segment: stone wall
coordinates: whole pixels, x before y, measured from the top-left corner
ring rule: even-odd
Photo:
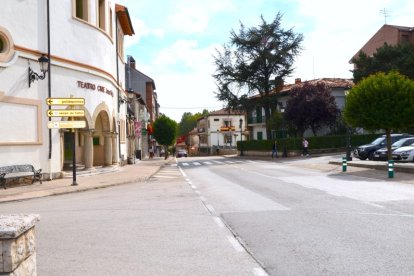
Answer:
[[[29,275],[33,276],[37,276],[36,257],[35,225],[39,220],[39,215],[0,215],[0,275],[21,276],[25,276]]]

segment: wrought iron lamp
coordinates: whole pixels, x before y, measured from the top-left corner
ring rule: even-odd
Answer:
[[[36,80],[41,80],[45,79],[46,75],[46,74],[48,71],[48,67],[49,59],[44,55],[42,55],[38,60],[38,61],[40,65],[41,74],[39,74],[33,71],[29,65],[28,72],[29,87],[31,87],[31,83],[35,81]]]

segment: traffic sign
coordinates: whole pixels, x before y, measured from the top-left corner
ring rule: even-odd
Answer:
[[[84,105],[85,103],[85,99],[83,98],[47,98],[46,101],[47,105]]]
[[[51,129],[71,128],[85,128],[86,126],[86,121],[76,120],[78,121],[52,121],[48,122],[48,128]]]
[[[85,115],[85,111],[83,110],[67,110],[61,109],[63,110],[59,110],[53,109],[55,110],[48,110],[47,112],[47,116],[50,117],[84,117]]]

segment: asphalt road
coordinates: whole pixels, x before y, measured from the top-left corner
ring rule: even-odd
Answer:
[[[379,180],[374,177],[367,178],[341,172],[339,167],[325,167],[326,157],[299,159],[283,163],[279,161],[250,161],[245,159],[235,160],[216,159],[212,160],[200,159],[179,159],[179,165],[193,184],[195,190],[212,213],[221,217],[256,260],[261,263],[270,275],[414,275],[414,186],[394,181]],[[315,170],[309,167],[316,168],[319,162],[323,169]],[[375,172],[370,171],[366,174],[375,176]]]

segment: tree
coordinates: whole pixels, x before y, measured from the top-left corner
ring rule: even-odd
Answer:
[[[372,75],[362,80],[355,86],[350,91],[346,99],[346,103],[343,112],[343,116],[346,123],[353,127],[361,127],[368,130],[385,130],[387,139],[388,159],[391,160],[391,137],[390,135],[393,130],[402,130],[414,126],[414,81],[411,80],[395,71],[386,74],[382,72]]]
[[[221,101],[227,102],[227,108],[235,110],[246,109],[245,104],[249,96],[258,93],[262,99],[261,103],[265,111],[266,122],[269,120],[271,112],[271,105],[269,101],[269,95],[273,90],[280,91],[283,87],[283,80],[292,73],[294,60],[301,49],[300,45],[303,39],[302,34],[295,34],[292,29],[287,30],[281,29],[281,22],[282,16],[279,12],[273,21],[268,23],[261,16],[261,23],[258,27],[246,28],[241,22],[239,34],[232,30],[229,44],[225,44],[221,53],[218,49],[215,57],[216,73],[212,76],[215,78],[218,91],[216,94],[217,98]],[[271,137],[271,130],[267,125],[266,129],[267,137]]]
[[[376,52],[371,56],[367,56],[364,52],[360,52],[357,58],[353,58],[352,61],[356,67],[353,71],[354,82],[357,83],[362,80],[362,79],[378,72],[384,72],[386,73],[395,70],[411,79],[414,79],[414,45],[407,43],[399,44],[401,45],[391,46],[385,43],[382,47],[378,48]]]
[[[290,92],[290,97],[287,103],[285,114],[285,119],[295,127],[298,134],[302,136],[306,129],[311,128],[314,135],[316,136],[317,131],[324,126],[331,126],[335,124],[339,114],[339,110],[336,104],[335,99],[326,85],[322,82],[318,82],[314,84],[306,82],[302,85],[298,85],[293,87]]]
[[[153,126],[153,135],[157,142],[165,147],[166,154],[168,150],[168,146],[173,145],[175,142],[177,135],[177,128],[178,126],[176,122],[168,117],[164,115],[162,115],[154,121]],[[168,156],[167,153],[166,155],[165,153],[165,160]]]
[[[178,135],[180,136],[188,134],[191,131],[197,126],[197,120],[202,117],[209,114],[208,109],[204,109],[201,114],[200,112],[193,114],[190,112],[185,112],[182,116],[180,123],[178,125]]]

